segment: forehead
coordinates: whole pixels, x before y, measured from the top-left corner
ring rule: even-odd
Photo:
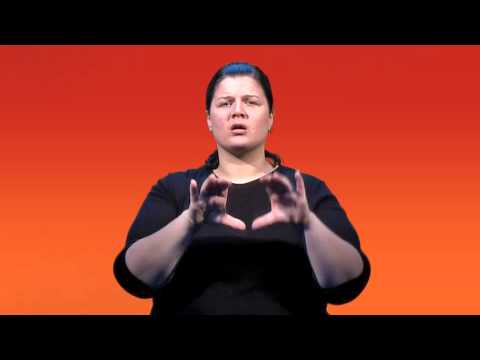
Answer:
[[[265,96],[262,88],[258,81],[252,77],[247,75],[238,75],[236,76],[228,76],[221,80],[216,87],[215,96],[218,97],[230,95],[237,95],[248,94],[252,95]]]

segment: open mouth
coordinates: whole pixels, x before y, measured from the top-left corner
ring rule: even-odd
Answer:
[[[235,124],[231,126],[231,130],[233,134],[240,134],[238,135],[245,134],[247,131],[247,129],[245,125],[241,124]]]

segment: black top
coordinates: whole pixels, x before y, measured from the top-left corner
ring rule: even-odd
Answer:
[[[190,179],[196,179],[199,188],[212,171],[209,167],[203,166],[199,168],[170,173],[155,184],[144,201],[128,233],[126,243],[114,261],[114,273],[119,284],[129,293],[140,298],[153,298],[152,316],[202,315],[327,315],[326,303],[339,304],[346,303],[357,297],[367,284],[370,274],[370,263],[360,247],[359,239],[345,212],[324,182],[310,175],[302,173],[310,210],[335,233],[355,247],[362,256],[364,267],[360,276],[335,288],[323,289],[317,281],[307,255],[302,225],[290,223],[278,223],[253,231],[251,225],[254,219],[270,210],[270,202],[264,185],[258,179],[242,184],[233,183],[229,189],[227,201],[227,212],[245,222],[247,230],[237,230],[222,224],[202,223],[194,227],[191,243],[178,263],[168,283],[160,289],[152,289],[137,278],[130,272],[125,263],[125,252],[135,241],[155,232],[170,222],[188,208],[190,200],[189,189]],[[275,171],[287,176],[295,190],[294,169],[280,165]]]

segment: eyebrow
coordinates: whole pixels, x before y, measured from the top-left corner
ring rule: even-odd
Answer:
[[[242,98],[251,97],[255,97],[260,99],[260,96],[256,95],[252,95],[248,94],[243,96],[242,97]],[[224,96],[216,98],[217,100],[220,99],[226,99],[235,98],[232,96]]]

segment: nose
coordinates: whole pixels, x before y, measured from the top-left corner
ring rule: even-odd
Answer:
[[[232,107],[231,114],[230,113],[231,118],[239,117],[244,118],[248,117],[247,116],[247,114],[244,109],[243,105],[241,101],[236,101]]]

